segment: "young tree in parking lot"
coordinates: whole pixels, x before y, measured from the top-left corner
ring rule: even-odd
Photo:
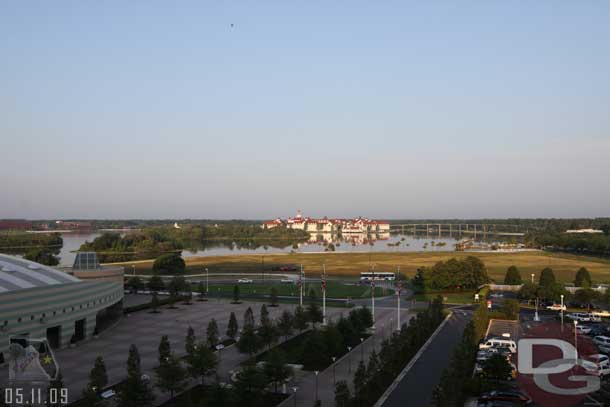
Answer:
[[[341,380],[336,383],[335,390],[335,407],[350,407],[351,396],[348,384],[345,380]]]
[[[553,286],[556,282],[555,276],[552,269],[548,267],[545,267],[541,272],[539,279],[539,285],[544,288],[549,288]]]
[[[307,315],[301,306],[297,306],[295,310],[293,321],[294,326],[295,330],[296,328],[301,334],[303,330],[307,328],[308,322],[308,317]]]
[[[202,281],[201,280],[198,284],[197,288],[198,296],[198,301],[205,301],[207,300],[206,295],[207,297],[207,293],[204,285]]]
[[[574,284],[578,287],[588,288],[591,287],[592,282],[591,281],[591,277],[589,272],[586,268],[582,267],[577,271],[575,278]]]
[[[148,383],[143,380],[142,375],[139,352],[136,346],[132,344],[129,350],[129,356],[127,362],[127,379],[120,385],[118,393],[118,401],[117,405],[120,407],[150,407],[155,397]]]
[[[192,305],[192,288],[193,290],[191,283],[185,281],[183,290],[184,290],[186,298],[184,303],[187,305]]]
[[[494,354],[486,360],[483,364],[482,368],[484,377],[488,379],[497,384],[501,381],[505,380],[510,377],[512,372],[512,368],[510,364],[504,355]]]
[[[278,337],[278,331],[275,325],[271,322],[267,322],[267,323],[261,326],[258,331],[258,334],[261,340],[263,346],[267,346],[270,350],[272,344],[276,342]]]
[[[505,275],[504,284],[509,285],[517,285],[522,284],[522,280],[521,277],[520,272],[516,266],[513,265],[508,268],[506,273]]]
[[[363,362],[364,361],[360,361],[356,370],[353,381],[354,387],[354,394],[357,405],[363,407],[365,406],[364,402],[366,398],[366,383],[367,379],[366,368]]]
[[[307,307],[307,317],[310,322],[312,322],[314,329],[316,324],[323,321],[323,316],[321,308],[319,307],[317,303],[313,302],[311,302]]]
[[[160,343],[158,347],[158,358],[159,364],[161,364],[168,359],[171,355],[171,346],[167,335],[163,335],[161,338]]]
[[[196,338],[193,327],[189,326],[187,330],[187,334],[185,340],[185,350],[187,354],[188,355],[189,355],[193,352],[196,339]]]
[[[278,305],[278,291],[276,287],[272,287],[270,293],[270,306],[275,307],[279,306]]]
[[[105,364],[102,357],[98,356],[95,360],[94,365],[89,375],[89,384],[91,388],[98,389],[95,391],[100,391],[106,387],[108,383],[108,379]]]
[[[292,333],[293,324],[293,320],[292,316],[288,310],[284,310],[280,317],[277,326],[278,332],[282,337],[283,335],[286,341]]]
[[[260,319],[261,325],[265,325],[270,323],[269,314],[269,312],[265,304],[262,304],[260,312]]]
[[[213,318],[209,321],[206,332],[207,342],[208,346],[213,347],[215,347],[219,342],[219,331],[218,326],[216,320]]]
[[[238,342],[237,343],[238,350],[242,353],[246,353],[252,356],[260,349],[261,345],[261,341],[259,336],[255,332],[253,327],[247,324],[243,329]]]
[[[520,305],[518,301],[513,299],[506,299],[503,304],[501,308],[502,313],[506,316],[507,319],[518,319],[520,307]]]
[[[157,293],[155,292],[153,292],[151,303],[152,312],[154,313],[158,313],[160,312],[158,309],[160,305],[160,304]]]
[[[170,399],[173,399],[175,393],[182,391],[185,387],[186,383],[186,371],[182,366],[179,358],[178,358],[172,353],[168,358],[155,369],[157,377],[157,387],[162,391],[170,394]]]
[[[240,290],[238,285],[234,285],[233,292],[233,304],[239,304],[240,302]]]
[[[152,277],[149,279],[148,284],[148,289],[151,291],[155,292],[162,291],[165,287],[163,280],[158,273],[154,273]]]
[[[233,340],[235,340],[236,337],[239,329],[238,327],[238,323],[235,315],[233,311],[230,314],[230,318],[228,324],[227,330],[226,332],[227,336]]]
[[[192,353],[187,356],[187,361],[189,365],[188,369],[189,375],[195,379],[200,378],[202,386],[204,383],[205,376],[210,376],[216,373],[219,360],[212,350],[208,347],[206,343],[200,343],[194,347]]]
[[[246,329],[247,327],[254,328],[254,316],[251,307],[248,307],[244,314],[244,319],[243,328]]]

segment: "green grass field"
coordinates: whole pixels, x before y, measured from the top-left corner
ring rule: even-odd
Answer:
[[[371,291],[370,286],[350,285],[329,281],[327,284],[327,298],[345,298],[349,297],[353,299],[370,297]],[[271,288],[276,286],[279,296],[291,296],[298,297],[299,293],[299,287],[295,284],[239,284],[240,294],[270,294]],[[234,285],[218,285],[210,284],[209,289],[212,294],[221,293],[227,295],[233,293]],[[304,296],[308,295],[310,289],[315,290],[317,298],[321,298],[321,288],[319,283],[308,283],[304,285]],[[376,296],[382,296],[385,292],[382,288],[376,286],[375,293]],[[386,295],[390,295],[394,292],[390,290],[385,290]]]
[[[402,273],[409,277],[413,276],[419,267],[430,266],[439,261],[445,261],[451,258],[462,258],[470,255],[479,257],[487,266],[490,277],[496,281],[501,282],[508,267],[514,265],[520,269],[523,278],[528,278],[532,272],[538,276],[542,268],[549,267],[553,269],[558,280],[565,282],[572,281],[578,268],[585,267],[590,271],[595,283],[610,282],[610,260],[565,254],[534,251],[530,252],[502,253],[487,252],[483,253],[448,252],[411,252],[403,253],[387,252],[359,253],[297,253],[291,254],[243,255],[193,257],[186,258],[187,273],[192,274],[202,273],[205,268],[209,268],[210,274],[217,272],[246,272],[261,273],[263,261],[266,273],[270,272],[273,266],[302,264],[307,276],[317,276],[321,274],[323,263],[330,276],[355,277],[369,269],[369,264],[375,264],[376,271],[396,271],[399,265]],[[134,264],[138,273],[151,273],[153,260],[120,263],[130,268]]]

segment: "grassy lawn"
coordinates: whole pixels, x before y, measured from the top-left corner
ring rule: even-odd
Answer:
[[[368,298],[371,294],[371,288],[367,285],[348,285],[337,282],[327,281],[327,298]],[[278,296],[291,296],[298,297],[299,293],[299,287],[295,284],[239,284],[240,294],[270,294],[272,286],[278,289]],[[210,284],[210,292],[214,294],[218,292],[225,294],[232,294],[234,285],[218,285]],[[306,283],[304,286],[304,296],[307,296],[311,288],[315,291],[318,298],[322,298],[320,283]],[[376,296],[381,296],[384,292],[382,288],[376,287],[375,292]],[[392,294],[389,289],[385,291],[387,295]]]
[[[576,271],[582,266],[590,270],[595,283],[610,282],[610,260],[598,258],[557,253],[539,252],[495,253],[436,252],[412,252],[404,253],[386,252],[364,253],[345,253],[330,252],[326,253],[315,253],[273,254],[263,255],[239,255],[196,257],[185,258],[189,274],[202,273],[205,267],[209,268],[210,274],[217,272],[252,272],[261,273],[263,260],[267,274],[273,266],[302,264],[307,276],[322,274],[322,265],[325,264],[327,273],[332,276],[355,277],[369,269],[369,262],[376,265],[376,271],[396,271],[397,265],[406,276],[412,277],[420,266],[430,266],[439,261],[445,261],[451,258],[462,258],[470,255],[479,257],[487,266],[491,278],[499,282],[503,280],[506,269],[513,264],[521,270],[523,279],[533,273],[538,276],[542,268],[549,267],[553,269],[558,280],[566,282],[573,281]],[[132,264],[136,266],[136,273],[151,273],[152,260],[145,261],[121,263],[131,268]]]

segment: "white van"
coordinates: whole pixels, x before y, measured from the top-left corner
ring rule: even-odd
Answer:
[[[503,338],[488,338],[479,344],[479,349],[486,349],[493,348],[504,347],[509,349],[511,353],[516,353],[517,349],[517,346],[514,340]]]

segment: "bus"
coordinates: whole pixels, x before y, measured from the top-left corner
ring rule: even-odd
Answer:
[[[374,280],[377,281],[394,281],[395,279],[395,273],[389,272],[374,272],[376,273],[368,272],[364,272],[360,273],[360,281],[363,282],[369,282]]]

